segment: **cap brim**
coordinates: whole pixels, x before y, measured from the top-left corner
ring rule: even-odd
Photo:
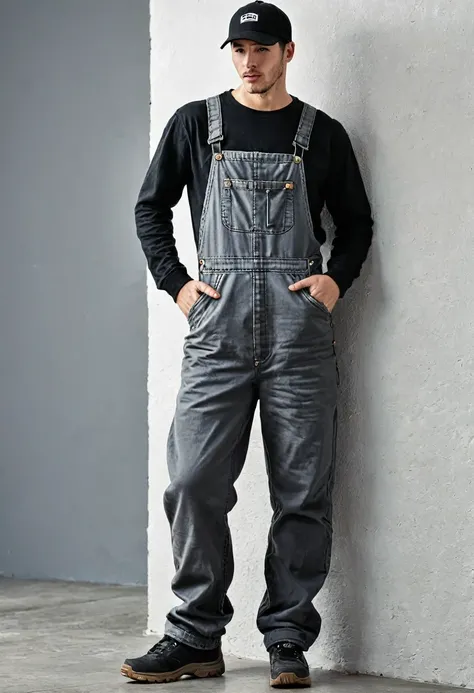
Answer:
[[[229,36],[227,40],[222,44],[221,49],[222,49],[229,43],[243,39],[251,40],[262,45],[272,45],[276,44],[279,40],[278,38],[265,33],[248,30],[240,32],[238,35]]]

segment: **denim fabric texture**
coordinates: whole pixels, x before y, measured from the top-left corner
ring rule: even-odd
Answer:
[[[164,631],[178,641],[203,649],[217,648],[234,611],[227,594],[235,570],[227,515],[236,503],[235,483],[243,468],[257,401],[260,406],[261,424],[273,515],[265,561],[266,589],[256,619],[267,649],[278,641],[291,641],[306,651],[319,635],[322,619],[312,603],[326,579],[330,564],[332,533],[332,502],[337,414],[338,375],[331,313],[306,290],[292,293],[287,287],[298,280],[323,271],[320,247],[314,236],[308,202],[302,158],[309,145],[316,110],[305,103],[295,140],[295,154],[228,151],[223,148],[223,128],[219,97],[208,98],[209,142],[213,156],[200,228],[198,256],[200,279],[214,286],[222,296],[217,300],[203,294],[189,311],[189,330],[185,339],[181,386],[168,441],[169,485],[164,494],[165,510],[170,524],[176,573],[171,587],[181,603],[168,613]]]

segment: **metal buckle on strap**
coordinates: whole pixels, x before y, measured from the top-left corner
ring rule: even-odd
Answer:
[[[294,162],[298,164],[301,163],[303,157],[304,149],[299,145],[295,142],[294,143],[294,154],[293,156]],[[299,146],[301,152],[300,156],[297,154],[297,150]]]

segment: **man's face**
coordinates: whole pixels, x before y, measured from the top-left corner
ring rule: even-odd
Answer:
[[[265,46],[246,39],[232,42],[232,54],[233,62],[247,92],[251,94],[262,94],[268,92],[284,74],[287,60],[286,51],[283,51],[279,43],[271,46]]]

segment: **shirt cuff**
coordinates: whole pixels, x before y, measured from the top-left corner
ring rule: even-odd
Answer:
[[[161,283],[160,288],[166,291],[173,299],[176,302],[178,294],[184,285],[190,281],[192,281],[192,277],[189,276],[187,272],[181,269],[177,269],[168,274],[165,279]]]

